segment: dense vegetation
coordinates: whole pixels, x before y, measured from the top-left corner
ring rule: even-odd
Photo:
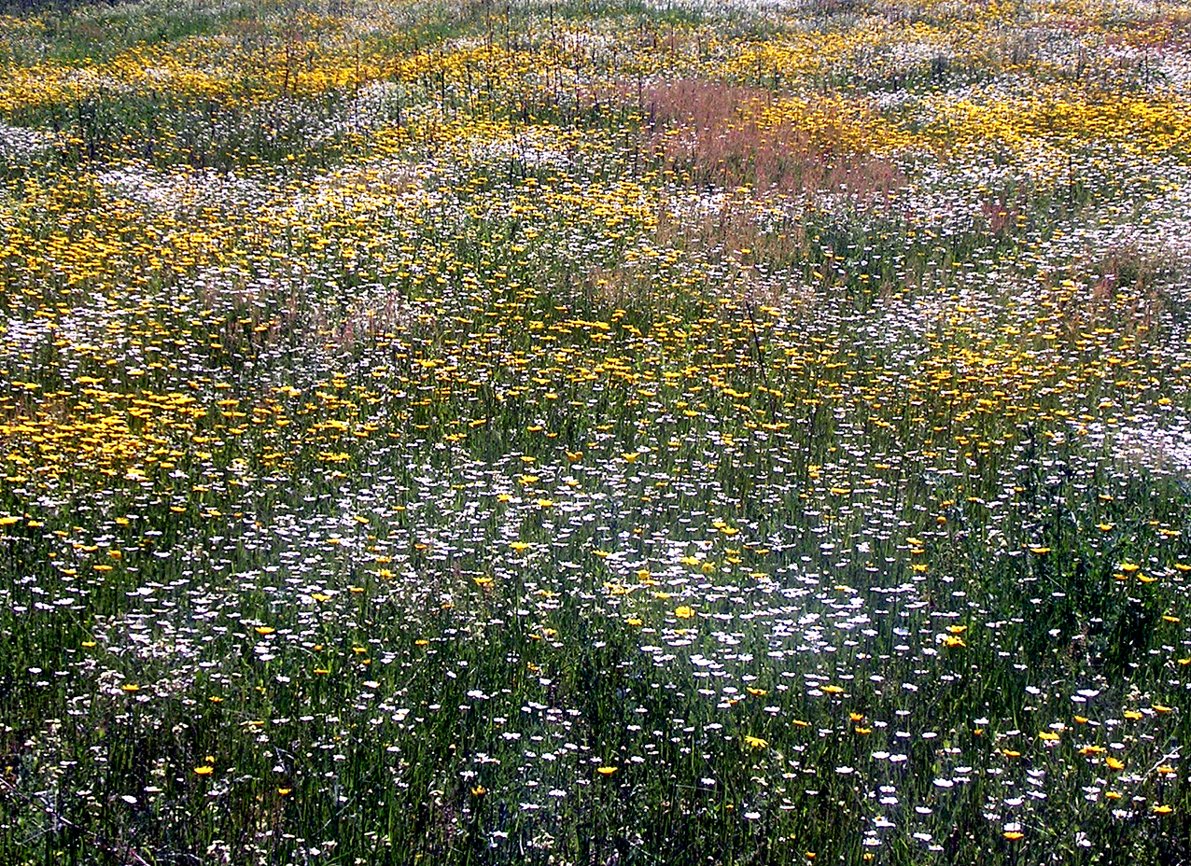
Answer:
[[[10,864],[701,863],[1191,863],[1191,794],[1186,763],[1191,655],[1191,11],[1165,0],[570,2],[148,0],[124,4],[11,6],[0,27],[0,863]]]

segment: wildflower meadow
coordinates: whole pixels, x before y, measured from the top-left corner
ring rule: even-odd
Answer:
[[[8,0],[0,5],[0,864],[148,866],[219,864],[659,864],[1191,864],[1191,277],[1191,5],[1181,0]]]

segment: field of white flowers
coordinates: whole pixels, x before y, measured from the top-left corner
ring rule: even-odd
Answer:
[[[614,0],[147,0],[78,4],[11,2],[0,20],[0,856],[4,864],[714,864],[1191,863],[1191,790],[1185,758],[1191,697],[1191,7],[1166,0],[779,0],[739,3]]]

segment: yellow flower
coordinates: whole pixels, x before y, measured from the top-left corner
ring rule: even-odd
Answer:
[[[767,740],[755,736],[745,735],[744,738],[744,742],[750,747],[754,749],[764,749],[769,745]]]
[[[209,765],[202,765],[194,767],[194,772],[196,775],[203,776],[211,775],[214,771],[214,767]]]
[[[619,768],[615,766],[602,766],[597,768],[596,772],[601,775],[606,776],[610,776],[618,771]]]
[[[692,618],[696,615],[694,610],[690,606],[682,605],[675,609],[674,614],[678,619],[687,619]]]

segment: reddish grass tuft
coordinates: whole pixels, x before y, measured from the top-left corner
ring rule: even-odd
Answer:
[[[765,192],[808,193],[845,189],[857,196],[884,196],[905,182],[901,174],[889,161],[874,155],[855,152],[842,141],[831,137],[830,131],[802,129],[787,121],[775,124],[762,122],[761,109],[772,103],[776,94],[766,90],[698,80],[682,80],[649,88],[641,95],[647,123],[647,142],[667,170],[692,183],[729,189],[746,185]]]

